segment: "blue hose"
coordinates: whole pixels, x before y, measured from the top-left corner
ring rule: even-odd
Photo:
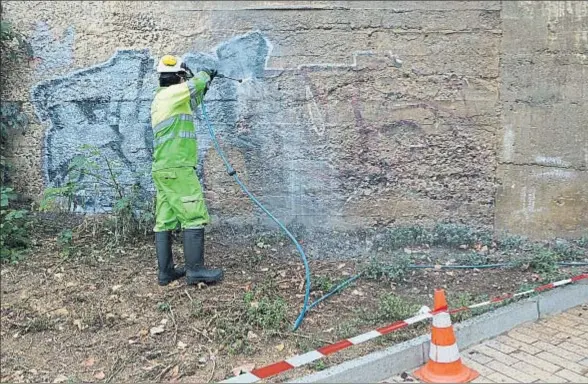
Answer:
[[[308,310],[312,309],[314,307],[324,300],[346,287],[351,283],[361,277],[361,273],[351,277],[338,285],[326,294],[312,303],[307,309]]]
[[[297,330],[301,324],[308,310],[313,306],[317,304],[316,302],[311,306],[309,306],[310,290],[311,283],[310,278],[310,269],[307,258],[300,244],[287,228],[264,207],[247,188],[240,179],[236,172],[226,157],[218,141],[213,127],[209,119],[204,102],[201,102],[201,108],[203,117],[207,125],[212,141],[217,152],[221,158],[226,168],[227,173],[234,178],[236,182],[244,193],[264,212],[286,233],[296,247],[299,253],[305,268],[305,277],[306,283],[303,307],[299,315],[294,324],[293,330]],[[318,299],[322,301],[326,297]]]
[[[433,265],[424,265],[412,264],[407,267],[409,269],[434,269],[438,268],[443,269],[485,269],[507,267],[517,265],[514,263],[499,263],[495,264],[469,265],[443,265],[439,266]],[[352,282],[361,277],[363,273],[359,273],[344,281],[338,285],[325,295],[314,302],[308,307],[308,311],[325,299],[329,297],[344,288]],[[588,262],[558,262],[558,266],[571,267],[588,266]]]
[[[409,265],[407,269],[433,269],[437,268],[444,269],[484,269],[497,268],[504,267],[512,265],[512,263],[498,263],[496,264],[472,265],[443,265],[439,266],[431,265]]]
[[[439,266],[431,265],[416,265],[412,264],[408,266],[408,269],[433,269],[437,268],[444,269],[480,269],[499,268],[504,267],[515,266],[518,264],[510,262],[512,263],[485,264],[479,265],[443,265]],[[557,264],[560,266],[565,266],[569,267],[576,266],[588,266],[588,262],[558,262]]]

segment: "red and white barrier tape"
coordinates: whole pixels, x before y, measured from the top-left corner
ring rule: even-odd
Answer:
[[[362,343],[396,331],[411,325],[432,317],[437,312],[430,311],[430,312],[417,315],[405,320],[395,322],[387,326],[376,329],[360,335],[331,344],[303,354],[294,356],[286,360],[283,360],[267,366],[259,368],[223,381],[220,383],[253,383],[282,373],[307,364],[333,354],[348,347]],[[451,314],[498,303],[503,301],[537,292],[541,292],[582,280],[588,278],[588,272],[568,279],[559,281],[544,285],[522,292],[499,297],[480,303],[447,311]]]
[[[490,300],[480,303],[464,307],[454,309],[447,311],[452,314],[466,310],[469,310],[488,305],[501,302],[502,301],[526,295],[537,292],[541,292],[572,283],[580,280],[588,278],[588,274],[585,273],[580,275],[573,277],[569,279],[559,281],[547,284],[525,291],[514,294],[509,294],[499,297],[494,298]]]

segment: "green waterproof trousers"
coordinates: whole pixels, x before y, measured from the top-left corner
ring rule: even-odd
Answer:
[[[153,178],[157,193],[156,196],[155,232],[168,231],[176,230],[178,224],[180,224],[182,229],[192,229],[201,228],[209,223],[210,220],[204,197],[200,183],[193,167],[179,167],[177,168],[169,168],[152,172]]]

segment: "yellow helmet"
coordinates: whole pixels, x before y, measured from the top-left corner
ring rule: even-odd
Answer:
[[[157,73],[167,73],[186,72],[182,62],[181,58],[171,55],[166,55],[161,58],[157,67]]]

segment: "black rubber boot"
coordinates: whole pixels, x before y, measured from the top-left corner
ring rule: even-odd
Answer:
[[[156,251],[159,271],[158,276],[159,285],[165,285],[184,276],[185,272],[184,268],[175,268],[174,266],[172,252],[171,232],[167,231],[163,232],[155,232]]]
[[[183,241],[186,272],[186,281],[188,285],[198,284],[199,282],[210,283],[219,282],[223,277],[223,271],[220,269],[208,269],[204,267],[204,229],[186,229],[183,233],[184,236]]]

